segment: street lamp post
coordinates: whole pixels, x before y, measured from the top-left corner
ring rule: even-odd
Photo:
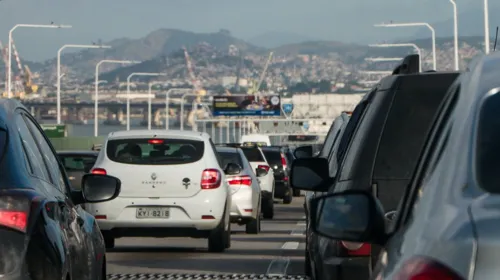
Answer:
[[[13,40],[12,35],[14,31],[18,28],[70,28],[73,26],[67,25],[56,25],[50,24],[52,25],[34,24],[17,24],[9,31],[8,54],[8,65],[7,69],[8,73],[7,72],[8,79],[6,87],[7,87],[8,98],[12,98],[12,94],[11,91],[12,87],[11,83],[12,75],[12,42]]]
[[[376,24],[375,27],[411,27],[424,26],[428,28],[431,32],[432,38],[431,36],[432,41],[432,45],[433,63],[433,70],[437,70],[436,49],[436,37],[435,30],[429,23],[423,22],[413,22],[411,23],[394,23],[386,24],[384,23],[380,24]]]
[[[148,130],[151,130],[152,116],[152,87],[155,85],[159,84],[163,84],[165,82],[161,82],[155,81],[157,82],[149,82],[148,89]]]
[[[453,7],[454,21],[454,48],[455,66],[455,70],[458,71],[459,69],[459,64],[458,45],[458,17],[457,6],[455,0],[449,0]]]
[[[161,73],[149,73],[137,72],[133,72],[135,73],[131,73],[127,78],[127,108],[126,106],[127,112],[126,116],[127,118],[127,130],[130,130],[130,81],[133,76],[154,76],[156,77],[160,76],[164,76],[167,74]]]
[[[488,0],[484,0],[484,28],[485,36],[484,40],[485,44],[485,53],[488,54],[489,54],[490,50],[490,46],[489,21],[489,9]]]
[[[95,113],[94,120],[94,136],[97,137],[98,135],[98,131],[99,121],[98,117],[99,87],[98,88],[99,82],[99,68],[103,63],[122,64],[133,64],[140,63],[140,61],[122,60],[101,60],[101,61],[97,63],[95,71],[95,80],[94,84],[95,88],[95,94],[94,115]]]
[[[423,71],[422,70],[422,62],[421,51],[419,47],[415,44],[411,43],[400,43],[396,44],[371,44],[368,46],[373,47],[413,47],[417,52],[419,56],[419,62],[420,60],[419,67],[419,72]]]
[[[57,124],[61,124],[61,103],[60,84],[61,80],[60,78],[61,64],[60,59],[61,61],[61,54],[64,49],[69,48],[75,48],[96,49],[107,49],[111,48],[110,46],[96,45],[83,45],[67,44],[65,45],[64,45],[58,50],[57,55]]]
[[[170,88],[166,93],[166,109],[165,107],[166,113],[165,121],[166,123],[166,130],[170,129],[169,128],[169,122],[170,118],[169,114],[170,108],[170,94],[175,91],[187,92],[191,92],[194,90],[190,88]]]

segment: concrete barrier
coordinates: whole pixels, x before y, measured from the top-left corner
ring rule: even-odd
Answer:
[[[102,136],[100,137],[77,137],[55,138],[50,138],[52,144],[57,151],[70,150],[90,150],[94,144],[103,144],[106,138],[106,137]]]

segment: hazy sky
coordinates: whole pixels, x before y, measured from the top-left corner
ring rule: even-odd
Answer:
[[[282,32],[293,33],[315,38],[348,42],[366,42],[377,39],[380,34],[387,34],[387,30],[372,28],[373,23],[392,20],[397,21],[423,21],[434,22],[452,18],[452,9],[448,0],[257,0],[251,1],[229,0],[0,0],[0,40],[7,45],[8,32],[11,27],[18,23],[48,24],[52,21],[63,24],[69,24],[74,27],[68,30],[46,29],[18,29],[13,33],[19,52],[24,59],[37,61],[54,57],[59,47],[64,44],[85,44],[100,39],[107,41],[121,37],[139,38],[154,30],[161,28],[175,28],[198,32],[215,32],[222,28],[228,29],[237,37],[247,39],[268,32]],[[415,33],[416,29],[391,29],[389,34],[401,36]],[[456,0],[459,12],[465,11],[474,0]]]

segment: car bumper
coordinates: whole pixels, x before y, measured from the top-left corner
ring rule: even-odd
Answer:
[[[254,194],[251,187],[241,187],[238,191],[232,194],[231,199],[231,206],[230,215],[232,219],[237,218],[255,218],[258,212],[257,205],[253,205],[255,200],[253,196],[258,194]]]

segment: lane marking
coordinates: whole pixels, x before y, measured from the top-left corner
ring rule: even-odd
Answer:
[[[287,257],[282,258],[274,259],[270,263],[266,272],[267,275],[272,276],[282,276],[286,275],[286,272],[290,263],[290,259]]]
[[[306,219],[307,217],[305,215],[301,218],[303,219]]]
[[[294,250],[298,249],[299,246],[299,242],[292,241],[290,242],[286,242],[283,244],[281,249],[290,250]]]
[[[291,231],[290,235],[295,236],[304,236],[305,234],[306,228],[306,223],[302,222],[298,222],[296,225],[296,228]]]

